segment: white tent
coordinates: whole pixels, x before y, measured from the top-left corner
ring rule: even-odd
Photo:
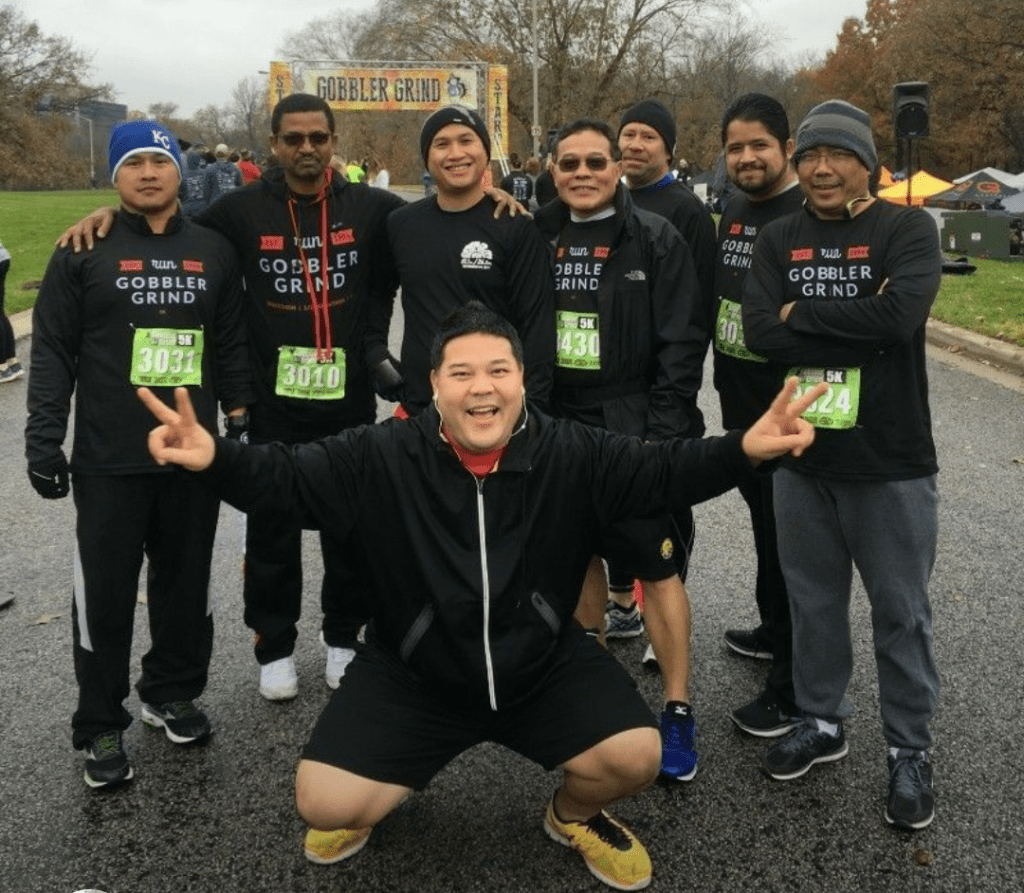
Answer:
[[[1022,192],[1003,200],[1002,203],[1006,211],[1013,215],[1024,215],[1024,190]]]
[[[978,177],[998,180],[1004,184],[1015,188],[1024,190],[1024,173],[1018,174],[1012,174],[1002,170],[990,167],[981,169],[956,178],[952,181],[955,185],[972,178]]]

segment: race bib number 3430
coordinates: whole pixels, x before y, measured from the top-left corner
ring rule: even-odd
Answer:
[[[556,365],[563,368],[594,370],[600,370],[600,351],[599,316],[595,313],[581,313],[559,309],[556,313],[556,332],[557,336]]]
[[[316,349],[312,347],[292,346],[280,346],[279,351],[275,393],[280,396],[311,400],[336,400],[345,397],[345,381],[346,363],[344,350],[335,348],[331,351],[326,362],[318,358]]]
[[[839,430],[854,428],[858,417],[861,380],[860,368],[794,368],[787,373],[787,377],[797,376],[799,380],[796,398],[823,381],[830,386],[824,395],[815,400],[804,414],[804,418],[816,428]]]
[[[141,328],[136,330],[133,337],[130,382],[136,386],[159,387],[202,386],[203,331],[155,328]]]

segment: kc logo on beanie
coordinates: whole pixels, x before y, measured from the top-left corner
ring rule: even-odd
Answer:
[[[124,160],[133,155],[141,153],[153,152],[168,155],[174,162],[181,177],[181,159],[177,141],[169,131],[158,122],[149,120],[137,120],[123,123],[114,128],[111,133],[109,149],[109,164],[111,171],[111,182],[115,183],[118,170]]]

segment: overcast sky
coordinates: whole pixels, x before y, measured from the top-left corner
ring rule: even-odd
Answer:
[[[356,11],[372,7],[372,0],[306,0],[293,6],[278,0],[245,0],[241,3],[219,0],[14,0],[14,4],[47,35],[66,37],[93,61],[92,81],[114,85],[115,100],[140,111],[157,102],[176,102],[179,116],[189,117],[203,105],[226,105],[237,82],[268,67],[285,35],[298,30],[310,21],[341,10]],[[785,57],[810,51],[823,55],[832,45],[845,17],[864,15],[867,0],[746,0],[750,21],[759,21],[786,35]]]

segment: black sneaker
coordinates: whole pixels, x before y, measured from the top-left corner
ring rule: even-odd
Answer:
[[[206,738],[212,733],[208,717],[190,701],[180,701],[158,705],[142,704],[141,721],[154,728],[163,728],[169,740],[177,744],[185,744]]]
[[[773,659],[772,641],[763,624],[752,630],[727,630],[724,635],[725,641],[728,647],[737,654],[751,658],[769,660]]]
[[[117,729],[102,733],[94,738],[87,749],[84,773],[84,780],[91,788],[100,788],[125,783],[133,779],[133,771],[122,743],[122,732]]]
[[[900,748],[895,757],[890,754],[888,761],[890,776],[885,817],[887,822],[899,828],[917,830],[927,827],[934,818],[934,798],[932,784],[932,768],[926,752]]]
[[[798,715],[790,715],[782,710],[777,699],[771,692],[764,690],[750,703],[731,712],[730,716],[735,725],[744,732],[758,737],[771,738],[782,736],[797,726],[802,721]]]
[[[848,747],[841,722],[837,734],[833,736],[819,729],[813,718],[808,718],[796,727],[789,735],[767,749],[762,758],[762,766],[770,776],[778,780],[794,779],[806,773],[814,764],[839,760],[847,755]]]

